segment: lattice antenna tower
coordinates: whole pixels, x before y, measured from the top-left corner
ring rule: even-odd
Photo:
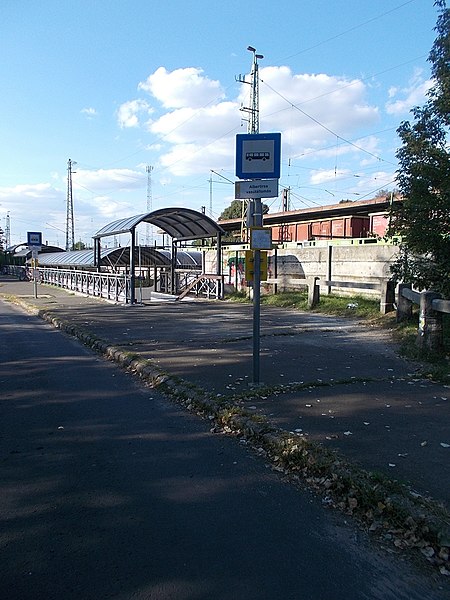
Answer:
[[[246,107],[242,106],[240,110],[249,114],[247,133],[254,134],[259,134],[259,71],[258,60],[264,58],[263,54],[258,54],[255,48],[248,45],[247,50],[253,53],[252,67],[250,77],[250,81],[247,81],[245,77],[240,75],[237,79],[240,83],[245,83],[251,85],[250,98],[250,107]],[[249,200],[242,201],[241,226],[241,240],[244,240],[244,231],[246,226],[249,204]]]
[[[147,180],[147,204],[146,208],[148,213],[152,212],[152,205],[153,201],[152,196],[152,178],[151,173],[152,175],[153,166],[148,165],[146,166]],[[148,222],[146,225],[146,234],[145,241],[147,247],[151,244],[151,227]]]
[[[246,76],[239,75],[236,79],[238,82],[247,84],[251,86],[250,97],[250,106],[248,107],[242,106],[240,110],[249,114],[249,119],[245,119],[248,124],[247,132],[252,134],[255,133],[259,133],[259,71],[258,60],[264,58],[263,54],[258,54],[255,48],[251,46],[248,46],[247,50],[253,53],[252,67],[250,75],[250,81],[246,81]]]
[[[11,246],[11,235],[10,220],[10,216],[9,211],[6,216],[5,235],[5,243],[7,249]]]
[[[66,242],[65,247],[66,251],[74,249],[75,245],[74,211],[73,199],[72,178],[72,174],[76,172],[72,169],[77,163],[69,158],[67,165],[67,173],[68,171],[67,180],[67,192],[66,215]]]

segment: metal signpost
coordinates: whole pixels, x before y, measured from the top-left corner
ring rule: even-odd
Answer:
[[[237,134],[236,139],[236,176],[244,180],[251,180],[237,182],[235,188],[236,198],[249,198],[248,223],[250,230],[250,249],[254,254],[253,267],[253,385],[260,385],[260,296],[261,274],[261,250],[271,250],[271,230],[263,228],[263,221],[261,197],[276,197],[278,193],[278,180],[280,176],[281,160],[281,133],[271,133],[265,134],[253,133],[251,134]]]
[[[42,232],[27,232],[27,244],[28,248],[32,250],[32,261],[33,275],[34,297],[36,300],[38,297],[37,291],[38,269],[37,267],[38,263],[38,254],[41,249],[42,243]]]

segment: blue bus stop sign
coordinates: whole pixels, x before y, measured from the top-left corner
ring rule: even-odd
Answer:
[[[27,246],[30,247],[42,246],[42,233],[40,232],[27,232]]]
[[[276,179],[280,178],[281,159],[281,133],[267,133],[263,134],[236,134],[236,176],[241,179]]]

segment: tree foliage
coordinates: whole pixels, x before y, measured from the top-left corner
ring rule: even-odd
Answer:
[[[419,289],[434,289],[450,299],[450,157],[448,144],[450,119],[450,9],[447,9],[445,0],[437,0],[435,4],[439,10],[436,28],[437,35],[429,56],[433,81],[426,105],[412,109],[414,121],[401,123],[398,133],[403,144],[397,152],[400,166],[397,175],[399,190],[405,200],[400,205],[392,210],[391,232],[401,236],[402,242],[398,259],[391,269],[396,280],[412,283]]]
[[[83,250],[87,247],[85,243],[80,240],[81,241],[76,242],[73,247],[73,250]]]
[[[243,201],[235,199],[231,202],[230,206],[224,209],[224,210],[219,217],[219,221],[224,220],[242,218],[243,205]],[[266,204],[262,203],[262,210],[263,214],[269,213],[269,208]]]

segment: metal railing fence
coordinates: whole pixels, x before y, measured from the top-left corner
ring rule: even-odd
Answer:
[[[95,297],[99,297],[116,302],[128,302],[130,297],[130,276],[124,273],[112,273],[50,268],[39,268],[40,278],[41,282],[53,285]]]

